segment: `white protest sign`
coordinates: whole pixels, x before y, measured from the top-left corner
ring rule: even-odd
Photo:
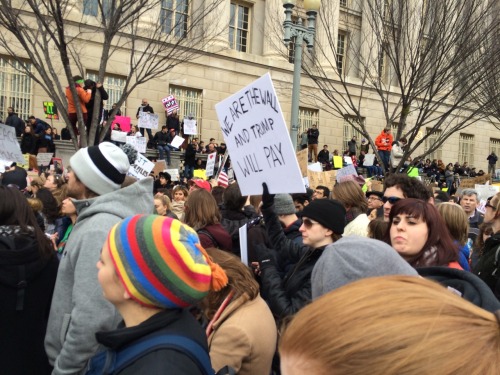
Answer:
[[[169,173],[171,177],[171,181],[178,181],[180,180],[179,175],[179,170],[177,169],[166,169],[165,172]]]
[[[158,128],[159,120],[158,114],[143,112],[139,112],[138,126],[141,128],[157,129]]]
[[[22,153],[18,142],[16,137],[15,128],[4,124],[0,124],[0,160],[11,160],[17,163],[22,164],[24,163],[24,158]]]
[[[37,156],[37,164],[41,166],[48,166],[53,156],[53,154],[51,153],[38,153]]]
[[[302,176],[277,96],[269,72],[243,89],[216,105],[216,110],[219,121],[241,191],[242,195],[257,195],[262,193],[262,183],[266,182],[271,194],[305,192]]]
[[[116,130],[112,130],[111,133],[111,139],[112,141],[126,143],[127,137],[127,132],[124,132]]]
[[[135,177],[140,180],[145,178],[149,176],[150,172],[154,169],[155,164],[149,160],[141,154],[137,154],[137,159],[134,164],[130,166],[130,168],[128,172],[128,175]]]
[[[241,259],[241,260],[243,264],[248,265],[248,252],[247,231],[247,224],[246,224],[239,228],[240,249]]]
[[[184,129],[183,133],[187,135],[194,135],[198,134],[197,123],[198,122],[194,119],[184,119],[183,124],[184,122]]]
[[[366,154],[364,159],[363,164],[364,167],[373,166],[375,157],[375,154]]]
[[[178,110],[179,108],[179,106],[174,96],[172,95],[162,99],[162,103],[164,107],[167,112],[167,114],[171,114],[174,110]]]
[[[145,153],[146,151],[146,147],[147,143],[146,138],[142,137],[130,136],[126,136],[126,142],[127,144],[131,144],[139,153]]]
[[[184,138],[180,137],[181,136],[176,135],[173,140],[172,139],[171,145],[176,148],[180,148],[180,147],[184,141]]]
[[[350,156],[344,156],[344,161],[347,165],[351,165],[353,164],[352,160]]]
[[[341,181],[341,177],[351,175],[357,176],[358,174],[356,170],[352,164],[350,165],[349,165],[336,171],[337,173],[336,181],[339,182]]]
[[[207,157],[206,170],[206,176],[208,177],[213,176],[214,172],[215,163],[217,158],[217,153],[215,152],[211,154],[210,153]]]
[[[485,200],[490,197],[495,195],[495,194],[499,192],[500,188],[499,186],[491,185],[487,185],[475,184],[475,189],[478,193],[478,199],[481,200]]]
[[[318,172],[322,172],[323,170],[321,163],[317,162],[318,163],[315,163],[308,165],[307,169],[313,171]]]

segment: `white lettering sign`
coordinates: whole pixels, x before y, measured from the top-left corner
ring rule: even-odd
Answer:
[[[211,154],[210,153],[207,157],[206,170],[206,176],[209,177],[214,175],[214,171],[215,163],[217,159],[217,153],[215,152]]]
[[[159,119],[158,114],[142,112],[139,112],[138,126],[141,128],[158,129]]]
[[[270,77],[269,72],[235,94],[216,105],[216,110],[219,121],[241,191],[243,195],[257,195],[262,193],[262,183],[266,182],[271,193],[292,193],[305,192],[301,173],[279,102]]]
[[[127,144],[131,144],[139,153],[146,153],[146,149],[147,141],[145,137],[127,136],[126,137],[126,142]]]
[[[52,153],[38,153],[37,156],[37,164],[41,166],[48,166],[50,163],[52,159],[53,155]]]
[[[130,168],[128,172],[128,175],[132,176],[140,180],[145,178],[149,176],[150,172],[154,169],[155,164],[149,160],[144,156],[142,154],[138,154],[137,160],[136,160],[134,164],[130,166]]]
[[[198,122],[194,119],[184,119],[184,129],[183,133],[187,135],[194,135],[198,134],[197,123]]]

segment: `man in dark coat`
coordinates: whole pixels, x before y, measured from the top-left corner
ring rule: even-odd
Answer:
[[[25,122],[21,119],[18,116],[16,112],[15,114],[13,107],[8,107],[8,115],[6,119],[5,124],[15,128],[16,133],[16,137],[20,137],[23,133],[24,132]]]

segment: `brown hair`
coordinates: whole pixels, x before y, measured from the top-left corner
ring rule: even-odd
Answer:
[[[383,241],[384,239],[385,234],[389,225],[389,223],[384,221],[385,220],[381,217],[370,221],[368,225],[368,237],[370,238],[379,240]]]
[[[184,222],[196,230],[203,228],[209,225],[220,223],[221,219],[221,215],[217,204],[212,194],[204,189],[197,189],[190,193],[184,207],[185,209],[185,213]]]
[[[496,194],[487,202],[491,205],[491,206],[496,207],[494,219],[496,220],[496,219],[500,218],[500,192]]]
[[[366,197],[358,183],[349,180],[336,184],[333,189],[333,198],[341,202],[344,207],[348,210],[356,208],[363,213],[367,210],[367,202]]]
[[[469,229],[468,218],[465,212],[461,206],[455,203],[449,202],[443,202],[436,206],[448,229],[453,239],[459,242],[460,245],[463,246],[467,243],[468,239],[468,233]]]
[[[181,185],[177,185],[173,187],[172,192],[172,199],[174,196],[175,192],[179,190],[182,191],[183,194],[185,199],[188,197],[189,193],[187,189],[183,186]]]
[[[485,234],[489,236],[493,235],[493,223],[485,223],[483,222],[479,227],[479,233],[476,238],[473,244],[472,253],[476,253],[480,256],[482,256],[485,242],[484,243],[483,237]]]
[[[279,347],[283,367],[293,366],[314,374],[359,375],[369,373],[373,375],[398,374],[412,375],[429,374],[449,375],[454,374],[474,374],[491,375],[500,373],[500,327],[495,315],[472,304],[432,281],[412,276],[388,276],[360,280],[330,292],[299,311],[284,332]]]
[[[214,248],[206,248],[208,254],[216,264],[217,263],[224,270],[229,280],[228,284],[221,290],[217,292],[211,290],[202,303],[202,307],[205,315],[208,319],[212,319],[215,313],[229,293],[234,291],[233,300],[245,294],[247,295],[249,300],[255,299],[259,293],[259,285],[255,279],[249,267],[242,263],[238,257],[228,252]]]

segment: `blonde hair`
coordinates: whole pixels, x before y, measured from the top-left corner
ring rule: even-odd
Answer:
[[[434,374],[447,375],[471,374],[495,375],[500,373],[500,326],[495,315],[474,305],[435,283],[422,278],[407,276],[388,276],[360,280],[325,295],[304,308],[295,316],[284,332],[279,347],[282,363],[302,367],[310,374],[361,375],[369,373],[373,375],[403,374],[408,375]]]
[[[170,198],[166,195],[158,195],[158,194],[154,196],[154,200],[156,200],[160,201],[163,206],[166,207],[167,207],[167,211],[171,211],[172,210],[172,206]]]
[[[436,206],[448,229],[453,239],[459,242],[462,246],[466,244],[468,240],[468,235],[469,227],[468,218],[465,212],[461,206],[455,203],[449,202],[443,202]]]

